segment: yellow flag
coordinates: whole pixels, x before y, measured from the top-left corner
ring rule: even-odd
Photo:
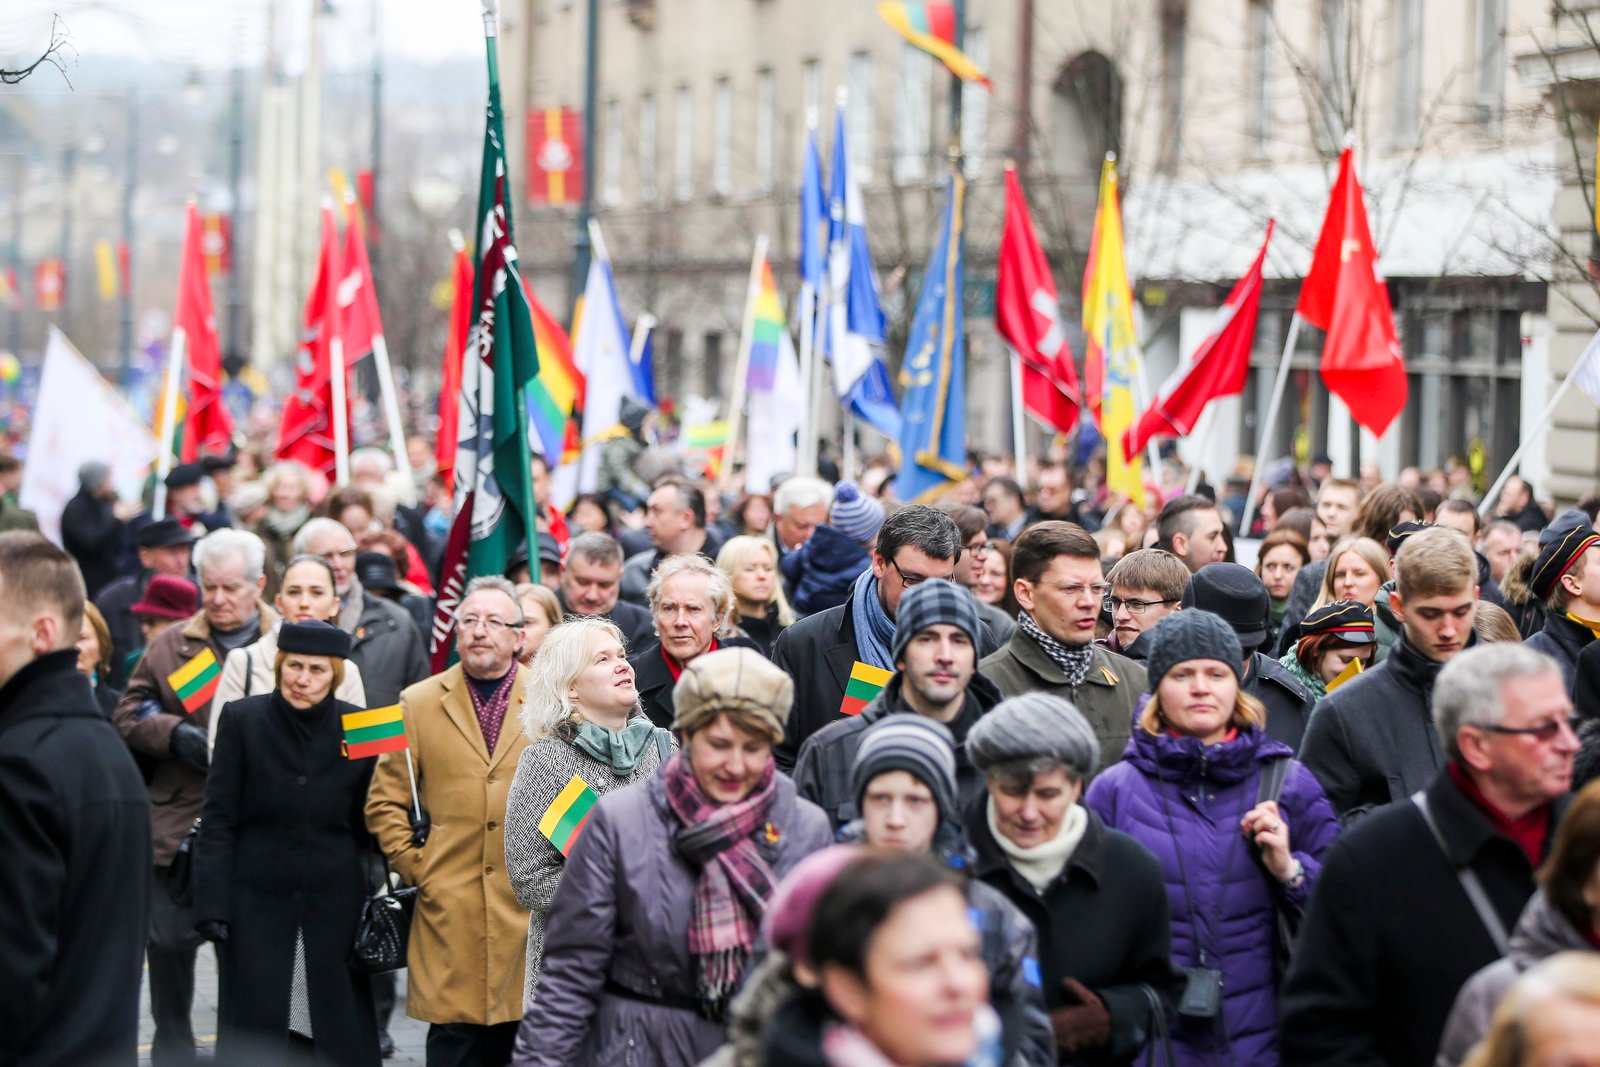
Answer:
[[[98,240],[94,249],[97,268],[99,295],[104,302],[116,299],[120,291],[116,260],[112,245],[109,240]]]
[[[1328,683],[1326,690],[1330,693],[1362,672],[1362,661],[1358,658],[1350,661],[1345,668]]]
[[[1107,486],[1112,492],[1122,494],[1142,508],[1145,500],[1140,456],[1125,456],[1122,441],[1137,415],[1133,384],[1137,373],[1137,353],[1130,287],[1125,260],[1115,161],[1109,157],[1103,165],[1096,216],[1083,287],[1083,325],[1087,338],[1085,395],[1098,414],[1098,422],[1107,447]]]

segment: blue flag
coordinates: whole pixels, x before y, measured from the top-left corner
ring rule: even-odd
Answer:
[[[939,239],[930,256],[909,334],[900,376],[904,392],[900,446],[903,461],[896,482],[896,496],[906,502],[927,502],[948,486],[966,478],[965,373],[962,253],[964,182],[959,174],[952,174],[947,183],[947,201]]]
[[[638,345],[638,361],[634,361],[630,352],[630,359],[634,388],[640,400],[652,407],[656,407],[657,401],[653,370],[653,358],[654,320],[641,317],[641,321],[636,323],[636,331],[644,331],[642,343]]]
[[[816,142],[815,130],[810,130],[807,137],[800,197],[801,219],[800,242],[800,275],[802,284],[810,286],[813,292],[819,292],[823,284],[825,262],[822,245],[827,215],[827,203],[823,188],[820,158]]]

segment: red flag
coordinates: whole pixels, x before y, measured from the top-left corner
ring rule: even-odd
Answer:
[[[455,466],[458,447],[459,405],[463,359],[472,311],[473,265],[465,247],[457,249],[453,269],[453,295],[447,331],[439,406],[439,426],[436,449],[436,467],[447,492],[453,494]]]
[[[1153,435],[1187,437],[1193,430],[1205,405],[1213,399],[1240,394],[1244,387],[1256,330],[1263,283],[1264,261],[1275,223],[1270,220],[1264,241],[1252,266],[1234,285],[1189,364],[1173,384],[1163,392],[1124,437],[1124,454],[1135,455],[1143,451]]]
[[[331,339],[337,329],[338,236],[331,207],[323,206],[322,233],[318,269],[306,304],[301,342],[296,358],[296,387],[284,404],[276,457],[283,460],[296,460],[333,480],[336,464],[333,422]]]
[[[375,338],[383,333],[367,250],[358,213],[352,210],[346,229],[343,255],[341,260],[342,277],[337,289],[340,327],[347,366],[372,353]]]
[[[36,304],[40,311],[55,311],[60,309],[64,301],[65,287],[66,282],[64,265],[60,259],[46,258],[38,262],[35,271],[35,282]]]
[[[582,140],[577,111],[571,108],[557,108],[530,109],[527,115],[527,140],[529,160],[528,198],[531,203],[558,206],[576,202],[582,191],[584,161]]]
[[[1015,170],[1007,168],[1005,223],[1000,248],[995,299],[996,328],[1018,355],[1021,368],[1024,411],[1046,427],[1063,434],[1071,431],[1079,416],[1078,384],[1068,343],[1063,330],[1053,275],[1034,231],[1027,205]]]
[[[174,321],[175,332],[182,330],[189,378],[188,400],[184,420],[180,456],[185,463],[195,460],[202,451],[225,452],[232,440],[233,424],[221,396],[222,363],[213,305],[206,272],[203,223],[196,204],[191,200],[188,205]]]
[[[1325,386],[1340,398],[1360,425],[1380,437],[1404,407],[1409,390],[1386,287],[1379,270],[1359,182],[1354,170],[1352,148],[1343,150],[1325,221],[1296,308],[1306,321],[1327,332],[1320,369]]]
[[[355,183],[359,202],[361,206],[362,226],[366,239],[374,246],[380,243],[375,222],[374,206],[375,198],[375,184],[374,171],[370,169],[357,170]]]

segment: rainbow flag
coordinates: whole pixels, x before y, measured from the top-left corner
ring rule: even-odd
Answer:
[[[342,715],[347,758],[354,760],[378,755],[386,752],[401,751],[408,747],[401,706],[399,704]]]
[[[894,673],[857,660],[853,665],[849,681],[846,688],[844,699],[839,710],[841,714],[852,716],[859,714],[882,690]]]
[[[688,426],[683,431],[683,442],[686,454],[703,459],[706,467],[706,477],[714,479],[720,475],[729,428],[727,420],[717,420]]]
[[[581,776],[574,775],[543,814],[538,825],[539,830],[564,856],[568,856],[583,828],[598,798]]]
[[[773,278],[769,262],[764,257],[760,271],[759,287],[756,298],[747,381],[749,393],[771,392],[775,385],[782,342],[787,333],[786,319]]]
[[[877,5],[878,14],[908,41],[942,61],[950,72],[963,80],[976,82],[992,89],[991,81],[969,56],[955,46],[955,10],[953,4],[940,2],[882,2]]]
[[[539,361],[538,373],[528,388],[529,413],[537,439],[536,445],[552,469],[560,465],[569,442],[569,430],[575,408],[581,407],[583,377],[574,364],[569,337],[528,288],[523,285],[532,320]]]
[[[207,647],[166,678],[187,713],[191,714],[210,704],[220,681],[221,667],[211,649]]]

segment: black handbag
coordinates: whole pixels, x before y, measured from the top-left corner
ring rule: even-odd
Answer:
[[[1161,997],[1149,983],[1141,983],[1139,988],[1146,998],[1151,1009],[1151,1032],[1146,1044],[1145,1067],[1155,1067],[1157,1048],[1161,1051],[1165,1067],[1172,1067],[1176,1063],[1171,1042],[1169,1024],[1166,1007]]]
[[[174,903],[183,908],[193,907],[194,901],[194,887],[193,862],[200,832],[201,821],[197,818],[180,842],[169,867],[164,887]]]
[[[351,969],[359,973],[372,974],[388,972],[406,967],[410,929],[418,891],[416,887],[391,888],[388,867],[385,857],[384,868],[384,891],[364,901],[350,959]]]

